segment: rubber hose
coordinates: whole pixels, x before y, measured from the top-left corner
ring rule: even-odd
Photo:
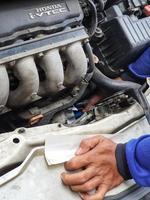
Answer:
[[[91,8],[92,14],[92,16],[91,27],[89,31],[89,35],[92,36],[95,34],[97,28],[98,22],[97,10],[95,5],[92,0],[88,0],[88,2]]]
[[[94,73],[95,67],[94,59],[92,49],[90,44],[88,43],[90,42],[86,42],[84,45],[84,48],[86,53],[89,60],[89,66],[88,73]]]
[[[133,89],[138,89],[142,86],[139,84],[128,81],[120,81],[111,79],[103,74],[102,72],[97,69],[94,62],[94,58],[93,53],[91,47],[89,43],[86,43],[85,46],[85,50],[88,56],[90,65],[89,73],[93,71],[94,71],[93,78],[92,76],[92,80],[97,86],[97,87],[109,89],[114,92],[117,92],[122,90]]]
[[[100,71],[95,67],[94,73],[92,79],[93,81],[97,86],[98,87],[109,89],[114,92],[122,91],[123,90],[134,89],[138,89],[142,86],[141,85],[133,82],[127,81],[123,81],[115,80],[111,79],[106,76]]]

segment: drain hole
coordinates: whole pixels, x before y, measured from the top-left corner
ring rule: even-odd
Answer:
[[[14,138],[13,141],[13,143],[17,144],[21,141],[17,138]]]

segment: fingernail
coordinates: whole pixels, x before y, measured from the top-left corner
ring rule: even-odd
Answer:
[[[80,193],[79,194],[82,199],[84,199],[84,195]]]
[[[80,148],[76,151],[76,155],[78,155],[82,154],[83,151],[82,148]]]

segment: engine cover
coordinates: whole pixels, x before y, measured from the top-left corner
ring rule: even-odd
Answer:
[[[137,19],[121,13],[120,9],[118,6],[114,6],[105,11],[106,12],[108,17],[108,21],[104,22],[101,27],[104,34],[103,41],[101,41],[98,45],[97,52],[97,56],[101,58],[105,63],[105,66],[108,66],[103,69],[103,72],[111,77],[112,75],[112,77],[121,72],[125,69],[126,69],[129,64],[138,58],[141,53],[150,45],[150,17],[146,17],[141,19]]]
[[[40,33],[40,31],[47,31],[60,28],[64,28],[68,26],[73,26],[78,25],[81,21],[83,17],[82,11],[79,4],[78,0],[64,0],[60,1],[56,0],[49,1],[51,0],[40,0],[24,1],[20,1],[16,0],[18,1],[9,1],[9,3],[6,1],[1,3],[0,10],[0,23],[1,27],[0,32],[0,42],[4,41],[4,37],[8,36],[11,37],[14,33],[14,37],[29,33],[31,34],[32,33],[36,32]]]

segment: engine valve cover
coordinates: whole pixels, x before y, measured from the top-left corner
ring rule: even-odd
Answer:
[[[82,11],[79,4],[78,0],[65,0],[59,1],[55,0],[49,1],[51,0],[42,0],[24,1],[20,1],[16,1],[2,2],[0,8],[0,23],[1,27],[0,32],[0,41],[1,43],[3,37],[10,36],[14,34],[15,32],[15,36],[19,31],[19,35],[27,33],[32,33],[36,31],[50,30],[60,28],[64,28],[67,26],[73,26],[80,23],[83,17]]]

